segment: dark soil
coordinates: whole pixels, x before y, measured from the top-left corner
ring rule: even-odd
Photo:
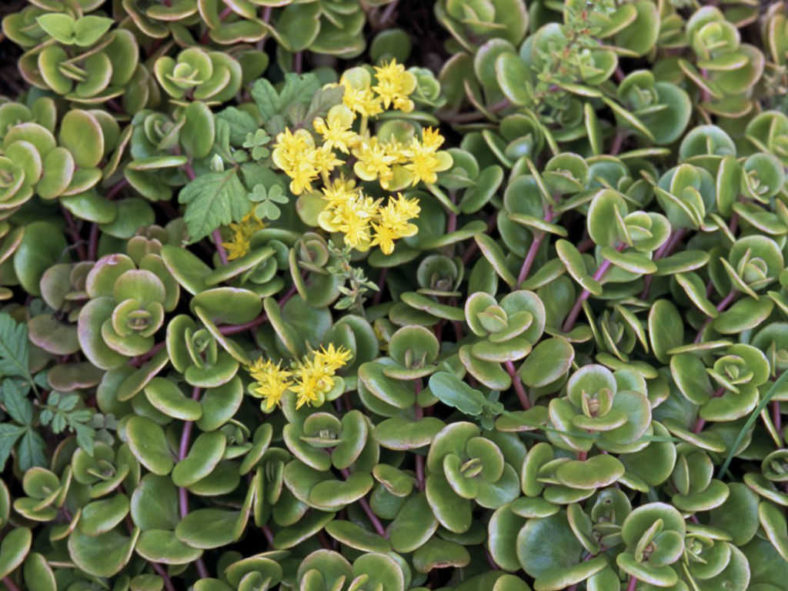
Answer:
[[[17,62],[23,51],[0,32],[0,95],[10,98],[16,98],[25,87],[23,80],[17,68]],[[0,20],[9,14],[22,10],[28,4],[23,0],[3,0],[0,4]]]

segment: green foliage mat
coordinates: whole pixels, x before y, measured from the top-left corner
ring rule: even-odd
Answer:
[[[788,4],[783,0],[68,0],[27,0],[2,6],[3,47],[19,58],[4,65],[0,102],[0,591],[658,591],[781,591],[788,581],[788,377]]]

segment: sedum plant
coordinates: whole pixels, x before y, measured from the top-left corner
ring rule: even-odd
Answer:
[[[0,589],[6,591],[362,591],[779,591],[788,577],[788,389],[788,225],[787,6],[784,1],[582,0],[162,0],[28,0],[1,8],[4,47],[16,44],[21,90],[0,82]]]

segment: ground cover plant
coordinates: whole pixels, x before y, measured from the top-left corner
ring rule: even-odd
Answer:
[[[0,103],[0,588],[10,591],[267,591],[533,591],[781,591],[788,580],[788,382],[783,372],[788,366],[788,4],[782,1],[612,0],[28,0],[3,7],[3,93]]]

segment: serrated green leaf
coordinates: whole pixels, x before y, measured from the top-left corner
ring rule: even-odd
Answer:
[[[3,313],[0,317],[0,375],[8,377],[22,377],[30,381],[32,380],[28,366],[29,350],[26,325],[17,323],[10,315]]]
[[[16,422],[22,425],[30,426],[33,419],[33,408],[19,384],[12,380],[4,380],[2,390],[2,397],[5,408],[10,417]]]
[[[25,431],[25,427],[23,427],[9,423],[2,423],[0,426],[0,472],[4,469],[6,461],[10,455],[15,444]]]
[[[214,230],[223,225],[240,221],[249,210],[250,205],[246,195],[246,191],[238,177],[237,170],[234,168],[226,171],[204,174],[196,178],[180,191],[178,201],[186,206],[184,217],[191,243],[195,242],[207,236]]]
[[[35,466],[46,466],[47,462],[46,445],[45,441],[38,432],[28,428],[25,432],[20,441],[18,446],[19,462],[20,468],[25,471]]]

